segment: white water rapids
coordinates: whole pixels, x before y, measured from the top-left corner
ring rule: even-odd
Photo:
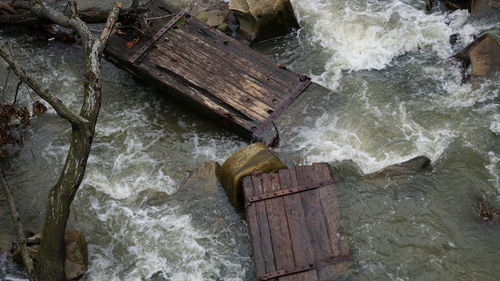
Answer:
[[[485,81],[478,90],[462,82],[461,70],[448,58],[486,30],[499,31],[499,16],[475,20],[465,11],[450,12],[438,6],[428,14],[423,0],[292,0],[293,5],[302,28],[297,34],[259,44],[256,48],[294,70],[312,76],[312,80],[332,90],[327,95],[313,93],[293,106],[279,123],[283,142],[278,152],[290,161],[300,164],[322,161],[331,163],[337,179],[343,217],[351,248],[356,263],[345,280],[496,280],[500,274],[497,263],[500,247],[499,230],[480,221],[475,213],[474,198],[485,197],[500,205],[500,145],[499,80]],[[189,202],[168,201],[158,206],[148,206],[141,203],[137,194],[148,189],[174,194],[184,177],[205,161],[214,160],[220,163],[247,142],[176,102],[160,91],[136,81],[128,74],[105,62],[104,67],[104,100],[86,176],[72,208],[70,226],[86,233],[89,243],[90,263],[89,280],[173,280],[255,280],[248,234],[242,214],[234,211],[222,195],[216,198],[194,195]],[[56,180],[68,147],[69,126],[52,112],[35,120],[24,136],[24,147],[12,149],[12,157],[7,165],[8,177],[19,194],[34,194],[33,198],[19,198],[21,212],[32,231],[39,231],[44,203],[49,188]],[[80,49],[54,42],[40,42],[27,35],[0,34],[0,40],[14,39],[21,62],[62,99],[75,107],[79,101],[83,65]],[[361,181],[359,176],[418,155],[426,155],[433,160],[433,169],[397,185],[379,187]],[[0,259],[0,280],[21,280],[23,275],[4,264]],[[450,45],[449,36],[458,34],[458,45]],[[5,77],[5,68],[1,63],[0,77]],[[10,226],[7,218],[2,218],[1,224]],[[31,100],[23,88],[25,102]]]

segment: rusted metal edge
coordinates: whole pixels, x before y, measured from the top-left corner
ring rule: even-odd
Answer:
[[[162,37],[166,32],[176,24],[179,19],[186,15],[186,11],[180,11],[174,15],[164,26],[157,31],[149,41],[144,44],[129,58],[129,62],[134,64],[136,60],[141,56],[150,48],[154,45],[156,41]]]
[[[288,269],[280,270],[260,275],[258,279],[264,281],[270,279],[282,277],[294,274],[312,270],[329,265],[333,265],[346,262],[353,262],[352,256],[348,255],[342,255],[340,256],[335,256],[315,263],[311,263],[306,266],[301,266]]]
[[[324,182],[316,183],[308,185],[303,185],[277,191],[266,193],[259,195],[248,197],[246,200],[246,205],[249,206],[253,203],[256,202],[264,200],[270,199],[287,195],[306,191],[311,190],[330,185],[335,184],[335,180],[333,178],[329,180]]]
[[[296,99],[307,89],[312,82],[310,77],[304,75],[299,77],[299,80],[303,83],[301,83],[292,91],[291,95],[276,108],[271,115],[266,118],[259,126],[258,128],[253,131],[253,135],[258,137],[262,134],[265,129],[270,126],[273,121]]]

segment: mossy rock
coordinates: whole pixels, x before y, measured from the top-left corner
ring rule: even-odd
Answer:
[[[227,194],[232,205],[236,208],[243,208],[243,196],[242,179],[246,176],[251,174],[254,172],[269,172],[284,168],[286,167],[281,160],[276,156],[262,143],[254,143],[236,152],[227,159],[220,168],[219,179]]]

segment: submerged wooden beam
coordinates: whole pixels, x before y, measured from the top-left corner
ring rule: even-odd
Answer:
[[[282,169],[275,173],[255,174],[248,176],[243,179],[244,196],[246,204],[245,210],[253,248],[255,266],[258,280],[265,280],[296,281],[333,280],[346,272],[353,262],[342,226],[336,187],[329,165],[325,163],[317,163],[310,166],[302,166],[289,169]]]
[[[124,28],[112,36],[105,51],[106,58],[113,63],[139,78],[155,85],[177,98],[184,101],[196,111],[200,110],[224,125],[251,134],[260,135],[282,111],[288,107],[311,83],[308,77],[295,73],[277,65],[273,61],[221,32],[206,25],[190,15],[182,12],[164,1],[154,0],[145,5],[147,11],[129,22],[123,23]]]

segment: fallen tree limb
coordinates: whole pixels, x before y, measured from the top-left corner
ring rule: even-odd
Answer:
[[[8,183],[5,178],[4,172],[0,168],[0,184],[7,199],[8,204],[12,220],[15,225],[16,230],[18,235],[18,245],[21,254],[22,260],[30,281],[36,281],[37,279],[34,268],[32,259],[29,255],[27,247],[26,239],[24,235],[24,230],[13,198],[12,191]]]
[[[57,182],[50,190],[47,203],[40,245],[37,254],[35,269],[39,281],[66,281],[65,269],[66,248],[64,237],[71,204],[84,176],[87,162],[90,152],[95,132],[95,128],[101,105],[102,94],[101,89],[101,55],[117,21],[122,6],[122,2],[116,2],[108,16],[105,27],[98,38],[94,37],[86,23],[81,20],[77,15],[72,14],[68,16],[56,10],[44,6],[41,0],[31,0],[26,7],[38,17],[45,19],[65,27],[71,28],[79,34],[83,42],[85,58],[85,70],[83,82],[83,100],[79,114],[72,113],[61,101],[53,96],[21,68],[17,62],[8,62],[13,59],[8,52],[0,52],[6,61],[12,66],[17,66],[17,71],[13,71],[22,79],[26,79],[26,83],[38,94],[43,98],[53,103],[54,107],[58,113],[62,112],[67,120],[71,120],[72,130],[70,145],[61,173]],[[74,0],[70,0],[73,11],[75,4]]]
[[[0,2],[0,10],[4,10],[9,13],[0,13],[0,26],[12,26],[16,25],[29,26],[52,24],[53,22],[48,19],[39,17],[29,9],[29,1],[16,1],[11,6],[5,2]],[[105,10],[93,8],[83,9],[78,11],[78,16],[83,22],[92,24],[95,23],[104,23],[107,21],[110,10]],[[140,6],[134,6],[134,2],[131,7],[126,9],[122,9],[119,16],[125,16],[129,14],[140,12],[141,10]],[[68,18],[71,16],[71,11],[61,13]]]

